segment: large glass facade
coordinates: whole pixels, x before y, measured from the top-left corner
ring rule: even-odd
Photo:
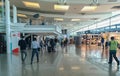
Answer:
[[[98,28],[100,32],[108,32],[112,31],[110,32],[116,31],[120,31],[118,28],[119,28],[120,24],[120,14],[119,14],[117,15],[116,15],[104,20],[96,23],[92,25],[90,25],[87,27],[85,27],[79,30],[79,32],[83,31],[92,30],[90,31],[98,30]],[[89,28],[89,29],[88,30],[88,28]],[[100,31],[100,29],[101,29],[101,30]]]

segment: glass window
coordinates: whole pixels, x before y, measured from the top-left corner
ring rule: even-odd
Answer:
[[[120,28],[120,26],[117,26],[117,28]]]
[[[109,27],[105,27],[105,29],[109,29]]]
[[[97,23],[97,28],[106,27],[104,26],[109,26],[110,21],[109,23],[110,20],[108,18],[107,20],[105,20],[101,22]]]
[[[89,30],[96,29],[96,24],[89,26]]]
[[[116,26],[111,26],[111,30],[112,29],[116,28]]]
[[[112,17],[111,20],[111,25],[119,24],[120,22],[120,15],[119,15],[115,17]]]

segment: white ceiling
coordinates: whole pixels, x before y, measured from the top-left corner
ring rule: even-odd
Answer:
[[[120,0],[98,0],[98,4],[99,4],[98,8],[94,11],[88,12],[81,12],[81,10],[85,5],[89,5],[95,1],[97,0],[65,0],[67,5],[71,5],[70,6],[69,10],[65,11],[58,11],[54,10],[54,4],[59,3],[61,2],[59,1],[65,1],[63,0],[10,0],[11,6],[13,5],[17,5],[16,6],[18,10],[18,13],[22,13],[23,14],[28,15],[28,17],[32,16],[33,14],[38,13],[41,15],[39,16],[44,16],[45,18],[46,23],[50,24],[61,25],[63,29],[68,29],[68,31],[72,31],[71,32],[79,29],[87,25],[89,25],[96,22],[111,16],[112,15],[111,12],[116,11],[118,10],[116,9],[110,9],[114,6],[119,6],[120,4]],[[40,10],[38,7],[37,9],[33,8],[29,8],[25,6],[22,2],[23,1],[27,1],[36,2],[40,4]],[[64,21],[60,22],[58,21],[54,21],[54,17],[55,18],[57,17],[64,18]],[[80,21],[78,22],[71,22],[72,17],[73,18],[80,18]]]

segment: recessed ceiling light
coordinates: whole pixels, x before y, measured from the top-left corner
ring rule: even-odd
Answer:
[[[69,9],[69,5],[59,5],[55,4],[54,6],[54,10],[68,10]]]
[[[71,19],[71,21],[80,21],[80,19]]]
[[[81,11],[94,11],[97,7],[98,6],[84,6]]]
[[[61,21],[63,21],[63,18],[54,18],[54,20]]]
[[[26,7],[35,8],[40,8],[40,7],[39,3],[32,2],[24,1],[23,2]]]
[[[22,14],[17,14],[17,16],[22,17],[28,17],[26,15]]]

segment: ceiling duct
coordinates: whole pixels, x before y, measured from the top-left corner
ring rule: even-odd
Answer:
[[[84,15],[87,13],[80,13],[78,14]]]
[[[107,14],[105,15],[109,14],[109,12],[105,12],[93,13],[86,13],[82,12],[77,14],[86,15],[104,15]]]
[[[62,5],[67,5],[67,0],[58,0],[57,4]]]
[[[98,20],[100,18],[91,18],[91,20]]]
[[[56,4],[66,5],[66,1],[68,0],[58,0],[58,3]]]
[[[97,4],[98,2],[98,0],[93,0],[93,4]]]
[[[108,2],[117,2],[117,0],[108,0]]]
[[[99,6],[100,5],[98,0],[92,0],[92,4],[91,2],[90,6]]]
[[[39,14],[37,14],[39,13],[35,14],[34,13],[33,18],[39,18]]]
[[[120,9],[120,6],[113,6],[112,9]]]

